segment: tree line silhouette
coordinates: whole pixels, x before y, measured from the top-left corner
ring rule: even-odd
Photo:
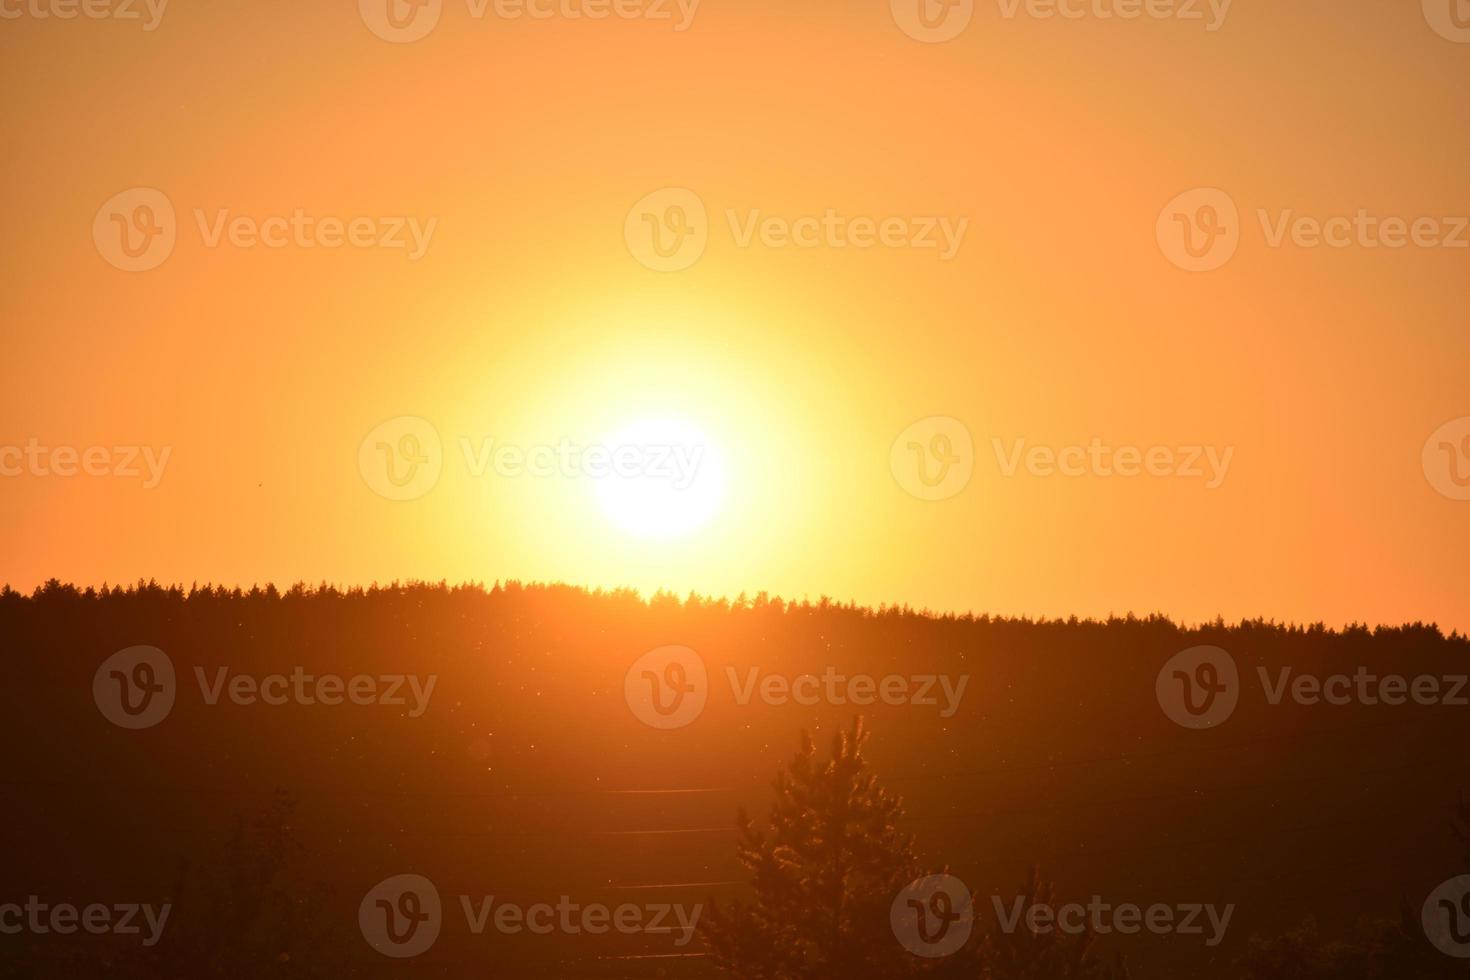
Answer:
[[[506,582],[493,585],[393,584],[359,589],[134,585],[80,588],[53,581],[29,594],[0,589],[10,744],[22,747],[6,770],[5,901],[172,901],[176,910],[162,941],[148,949],[114,936],[0,935],[3,976],[377,977],[481,975],[491,964],[506,975],[612,976],[1115,978],[1183,975],[1248,980],[1465,976],[1465,964],[1429,947],[1417,922],[1423,896],[1452,874],[1470,873],[1470,853],[1453,855],[1452,814],[1465,851],[1466,712],[1432,707],[1274,705],[1249,698],[1219,731],[1183,731],[1154,702],[1157,670],[1181,648],[1210,643],[1231,651],[1247,679],[1260,666],[1326,673],[1364,666],[1411,675],[1470,671],[1467,639],[1426,624],[1341,629],[1254,621],[1183,626],[1161,616],[1034,620],[755,596],[730,600]],[[356,903],[377,880],[409,870],[435,879],[453,916],[458,894],[601,896],[610,902],[646,889],[709,908],[692,955],[677,955],[660,936],[473,937],[448,928],[432,951],[406,965],[381,958],[357,934]],[[1225,942],[1211,950],[1175,937],[1063,936],[999,930],[981,900],[973,938],[953,956],[924,961],[896,942],[888,917],[895,892],[921,874],[949,870],[979,895],[1046,903],[1104,893],[1120,900],[1232,902],[1240,909]],[[850,674],[967,674],[971,684],[953,718],[916,705],[871,705],[858,729],[852,704],[738,703],[724,687],[725,670],[755,666],[791,677],[835,667]],[[435,699],[420,718],[392,706],[209,703],[194,689],[196,672],[279,673],[298,667],[317,673],[436,675]],[[686,729],[659,732],[634,717],[623,697],[624,673],[644,651],[674,642],[699,652],[712,677],[709,705]],[[112,652],[143,643],[172,658],[181,692],[170,716],[147,731],[125,731],[106,720],[91,699],[93,673]]]

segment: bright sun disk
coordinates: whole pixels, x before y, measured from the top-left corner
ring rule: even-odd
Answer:
[[[681,536],[702,527],[718,513],[725,499],[726,475],[722,453],[697,426],[681,420],[663,419],[640,421],[621,430],[607,441],[613,463],[612,474],[594,481],[599,502],[606,515],[622,530],[641,537],[664,538]]]

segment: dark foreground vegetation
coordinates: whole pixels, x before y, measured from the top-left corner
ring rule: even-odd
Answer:
[[[1470,785],[1470,708],[1449,704],[1324,703],[1265,697],[1257,674],[1452,676],[1470,674],[1470,643],[1426,625],[1338,631],[1253,622],[1186,629],[1161,618],[1042,622],[757,599],[731,602],[544,586],[393,586],[368,590],[76,589],[54,583],[32,595],[0,593],[7,754],[0,903],[171,904],[171,917],[153,946],[132,935],[11,931],[0,909],[0,975],[20,977],[820,977],[1165,978],[1438,980],[1470,969],[1427,943],[1418,920],[1427,895],[1470,867],[1462,794]],[[1211,946],[1201,935],[1003,931],[998,906],[1117,903],[1234,906],[1228,930]],[[676,904],[704,911],[692,942],[671,931],[472,930],[461,907],[494,903]],[[889,917],[896,887],[937,871],[962,879],[974,897],[974,934],[960,951],[930,961],[896,941]],[[1220,646],[1238,663],[1244,690],[1231,718],[1208,731],[1179,727],[1159,708],[1155,679],[1172,656],[1196,645]],[[402,873],[431,878],[443,900],[443,929],[431,950],[404,960],[375,953],[359,928],[359,905],[377,882]],[[648,651],[671,644],[695,650],[709,671],[708,705],[688,726],[661,731],[636,717],[624,694],[629,667]],[[166,652],[178,681],[174,706],[159,723],[132,731],[107,719],[93,695],[100,666],[118,651],[142,644]],[[749,679],[827,677],[969,678],[957,702],[857,704],[823,694],[811,703],[747,693]],[[374,678],[375,703],[321,696],[324,676]],[[259,697],[279,675],[282,704]]]

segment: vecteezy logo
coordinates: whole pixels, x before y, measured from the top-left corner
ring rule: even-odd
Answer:
[[[674,272],[689,268],[702,257],[709,239],[709,221],[704,203],[695,192],[682,188],[667,188],[650,193],[636,203],[626,217],[624,230],[627,246],[635,259],[649,269],[662,272]]]
[[[652,650],[640,657],[627,672],[624,685],[625,699],[635,717],[651,727],[664,730],[678,729],[689,725],[701,715],[707,703],[709,690],[708,672],[702,658],[693,650],[687,647],[670,645]]]
[[[1470,0],[1422,0],[1424,14],[1431,27],[1444,38],[1457,43],[1470,43]]]
[[[415,500],[428,494],[437,484],[443,468],[443,447],[438,431],[427,420],[410,415],[384,421],[365,437],[359,448],[359,466],[362,477],[370,489],[384,498],[395,501]]]
[[[431,880],[419,875],[404,874],[387,878],[372,888],[364,897],[359,908],[359,927],[368,944],[383,955],[394,958],[411,958],[426,952],[437,941],[443,922],[441,899]]]
[[[1470,958],[1470,875],[1463,875],[1446,882],[1429,895],[1422,910],[1422,922],[1426,936],[1437,949],[1449,956],[1462,959]]]
[[[1190,729],[1207,729],[1223,724],[1234,712],[1240,699],[1240,684],[1237,666],[1228,652],[1216,646],[1196,646],[1178,653],[1167,662],[1159,673],[1156,682],[1157,699],[1165,714],[1177,724]]]
[[[1427,479],[1436,491],[1448,498],[1461,501],[1470,500],[1470,417],[1464,417],[1446,423],[1433,433],[1423,446],[1422,459],[1423,469]]]
[[[890,922],[894,935],[909,953],[925,958],[939,958],[951,955],[963,947],[970,937],[975,922],[972,897],[966,885],[958,878],[945,874],[922,877],[909,884],[893,901],[890,911]]]
[[[974,0],[890,0],[891,9],[894,20],[907,35],[916,40],[928,43],[939,43],[955,39],[968,28],[974,13]]]
[[[98,252],[108,263],[121,270],[129,272],[144,272],[158,267],[171,256],[177,240],[177,222],[174,208],[166,195],[153,188],[137,187],[117,194],[104,203],[94,217],[93,238]]]
[[[1223,191],[1213,188],[1199,188],[1181,194],[1168,203],[1159,214],[1156,227],[1157,242],[1164,255],[1176,266],[1191,272],[1206,272],[1215,270],[1226,264],[1235,254],[1240,242],[1241,228],[1238,210],[1232,198]]]
[[[161,649],[141,644],[113,653],[97,670],[93,679],[93,696],[98,709],[110,722],[125,729],[138,730],[155,726],[168,716],[174,704],[177,690],[174,668],[170,659]]]
[[[962,492],[972,478],[975,458],[973,439],[967,427],[958,419],[936,416],[919,420],[904,430],[892,444],[890,452],[890,468],[896,481],[905,491],[918,498],[931,501],[945,500]]]
[[[359,0],[360,14],[367,27],[381,39],[394,43],[410,43],[420,40],[433,31],[439,22],[442,12],[443,0]]]

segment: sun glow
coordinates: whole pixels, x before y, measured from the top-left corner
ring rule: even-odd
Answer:
[[[704,526],[721,511],[727,489],[724,455],[695,424],[680,420],[660,419],[635,422],[607,440],[612,459],[612,473],[595,481],[596,492],[603,511],[614,524],[631,535],[653,538],[670,538],[686,535]]]

